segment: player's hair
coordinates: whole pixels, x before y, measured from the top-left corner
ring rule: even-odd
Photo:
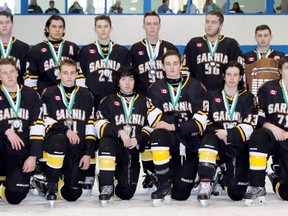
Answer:
[[[181,56],[178,51],[174,50],[169,50],[162,56],[161,61],[164,66],[164,64],[165,58],[169,56],[177,56],[178,57],[180,64],[181,62]]]
[[[72,59],[65,59],[63,60],[62,60],[59,67],[59,68],[61,72],[61,68],[64,66],[74,66],[75,67],[77,72],[78,72],[77,62]]]
[[[110,27],[112,27],[112,23],[110,17],[105,15],[98,15],[100,16],[96,16],[95,19],[94,26],[96,26],[97,21],[101,20],[105,20],[109,23]]]
[[[279,61],[278,65],[278,69],[279,71],[282,70],[283,65],[286,63],[288,63],[288,56],[286,56],[282,57]]]
[[[14,18],[12,14],[8,11],[4,10],[1,10],[0,12],[0,16],[4,16],[9,17],[12,23],[13,23],[13,18]]]
[[[61,20],[63,24],[63,28],[65,29],[66,23],[65,25],[65,21],[63,17],[57,14],[53,14],[46,22],[44,30],[44,34],[47,38],[49,36],[49,32],[47,30],[51,24],[52,20]],[[64,37],[65,33],[65,31],[63,34]]]
[[[256,35],[258,31],[267,30],[268,30],[271,36],[272,33],[270,27],[268,25],[262,24],[264,25],[260,25],[255,28],[255,35]]]
[[[5,65],[11,65],[16,69],[17,69],[16,65],[16,61],[12,58],[0,58],[0,66]]]
[[[223,14],[219,11],[212,10],[214,11],[210,11],[206,14],[206,18],[208,15],[214,15],[218,17],[219,19],[220,24],[223,24],[224,22],[224,18]]]
[[[117,72],[113,73],[113,81],[118,91],[119,90],[120,90],[119,86],[119,82],[122,77],[126,77],[126,76],[130,77],[134,77],[133,78],[135,82],[134,87],[135,89],[136,84],[138,81],[138,71],[137,67],[133,66],[121,66],[118,70]]]
[[[238,90],[240,90],[240,91],[245,89],[245,84],[243,80],[244,79],[243,75],[244,77],[244,70],[243,65],[236,61],[230,61],[226,64],[225,64],[221,72],[222,74],[221,87],[221,89],[224,89],[225,82],[224,78],[227,70],[228,68],[232,68],[234,67],[238,68],[240,73],[239,73],[242,78],[239,82],[238,85]]]
[[[150,12],[146,12],[144,15],[143,21],[143,25],[145,22],[145,18],[149,16],[154,16],[158,17],[159,21],[159,23],[161,23],[161,19],[159,15],[154,11],[148,11]]]

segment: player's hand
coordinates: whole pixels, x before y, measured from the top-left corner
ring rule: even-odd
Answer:
[[[130,145],[130,136],[123,130],[119,130],[119,132],[118,133],[123,143],[124,147],[128,148]]]
[[[84,155],[81,159],[79,165],[80,169],[85,170],[87,170],[88,169],[90,165],[91,157],[87,155]]]
[[[165,129],[169,131],[175,131],[176,129],[174,124],[170,124],[164,121],[159,121],[156,125],[156,127],[154,128],[159,129]]]
[[[10,142],[11,144],[12,149],[17,150],[21,150],[25,145],[21,138],[11,129],[7,129],[5,132],[5,134]]]
[[[130,140],[129,147],[127,148],[132,149],[137,146],[138,143],[136,138],[131,138]]]
[[[70,143],[73,144],[78,144],[80,143],[80,139],[78,135],[76,134],[78,133],[76,133],[70,129],[68,129],[67,133],[66,131],[66,135],[68,138]]]
[[[23,166],[22,169],[24,173],[28,173],[34,171],[36,167],[36,157],[34,156],[29,156],[25,161]]]
[[[226,129],[219,129],[214,131],[216,131],[216,134],[215,135],[220,139],[224,141],[226,145],[231,144],[227,142],[227,139],[228,133]]]
[[[277,142],[278,141],[285,141],[287,138],[286,131],[273,124],[269,123],[266,123],[262,126],[265,128],[270,130],[273,134]]]

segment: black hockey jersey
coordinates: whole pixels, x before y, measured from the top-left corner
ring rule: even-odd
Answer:
[[[288,116],[287,118],[288,111],[287,106],[285,102],[283,93],[282,92],[282,81],[278,79],[279,80],[274,80],[266,82],[263,86],[259,88],[257,96],[258,97],[259,105],[259,122],[258,127],[262,127],[265,122],[269,122],[281,128],[286,131],[288,131]]]
[[[57,66],[53,59],[52,54],[49,48],[48,42],[44,41],[36,45],[31,48],[28,54],[27,63],[27,70],[24,79],[24,84],[37,90],[41,94],[44,89],[46,88],[60,83],[59,71]],[[64,40],[62,55],[61,59],[72,59],[77,62],[78,60],[78,55],[79,49],[76,44],[69,41]],[[58,52],[59,44],[55,44],[54,47],[56,53]]]
[[[21,138],[25,145],[22,149],[17,151],[19,155],[28,153],[30,156],[34,156],[38,157],[42,156],[42,143],[44,139],[45,132],[44,123],[42,119],[42,103],[39,94],[31,88],[21,85],[20,84],[21,100],[20,107],[18,115],[21,117],[16,118],[10,105],[4,94],[2,85],[0,91],[0,133],[1,139],[8,140],[5,135],[6,129],[11,129]],[[15,119],[22,120],[18,128],[14,127],[13,123]],[[10,94],[13,100],[16,100],[17,93],[12,93],[14,94]]]
[[[110,54],[108,62],[106,68],[105,62],[103,58],[97,49],[96,42],[94,42],[85,46],[81,48],[79,57],[80,59],[80,65],[84,75],[86,78],[86,85],[94,95],[96,103],[99,103],[102,98],[116,92],[115,86],[113,82],[113,75],[121,66],[130,65],[131,63],[131,57],[130,53],[128,49],[118,44],[112,43],[112,51]],[[107,50],[102,48],[104,55],[107,54]],[[109,70],[104,70],[107,68]]]
[[[175,134],[176,134],[179,141],[192,150],[197,151],[199,136],[192,136],[192,133],[198,132],[201,133],[205,130],[207,121],[206,115],[201,111],[202,107],[203,98],[205,91],[200,82],[191,77],[183,76],[182,86],[182,90],[181,95],[174,110],[170,97],[166,78],[159,80],[152,84],[148,90],[148,99],[150,103],[150,107],[148,110],[148,121],[150,126],[154,128],[159,121],[164,121],[170,124],[175,124],[176,130]]]
[[[216,90],[207,93],[204,100],[203,105],[203,111],[206,111],[208,116],[208,123],[206,128],[205,133],[211,134],[215,134],[215,130],[220,129],[226,129],[228,133],[227,142],[233,145],[240,145],[250,139],[252,133],[257,124],[258,119],[257,106],[256,99],[253,94],[246,90],[238,92],[238,99],[232,119],[230,116],[230,112],[226,110],[224,103],[224,99],[221,90]],[[228,96],[226,96],[230,107],[235,97]]]
[[[164,76],[162,68],[162,64],[161,59],[163,55],[167,52],[167,50],[178,50],[174,45],[169,42],[162,40],[160,40],[160,44],[158,56],[157,57],[153,64],[150,63],[149,55],[148,55],[146,47],[146,42],[144,38],[143,40],[139,42],[132,45],[130,49],[130,51],[132,55],[132,64],[138,68],[139,77],[139,81],[135,89],[138,92],[143,95],[147,95],[147,90],[150,85],[156,81],[163,78]],[[150,73],[152,69],[153,73]],[[155,46],[151,46],[154,47],[155,49]]]
[[[19,40],[14,37],[12,37],[12,45],[9,57],[13,58],[14,59],[16,63],[16,67],[18,71],[18,83],[23,84],[24,81],[23,78],[26,71],[26,67],[27,55],[30,48],[29,49],[29,45]],[[4,43],[5,52],[6,50],[7,52],[7,46],[9,45]],[[3,58],[3,56],[0,57]]]
[[[116,137],[118,136],[118,131],[124,128],[127,123],[123,109],[120,97],[120,93],[116,93],[108,96],[102,100],[99,106],[96,116],[97,116],[97,120],[95,125],[97,137],[101,138],[105,136]],[[147,121],[146,114],[147,112],[146,99],[144,96],[134,93],[135,102],[134,100],[134,107],[130,119],[128,123],[132,128],[132,129],[129,135],[136,138],[138,142],[139,151],[143,151],[145,146],[147,145],[149,136],[151,131],[151,128],[147,126]],[[125,102],[128,104],[132,103],[125,98]]]
[[[77,86],[75,87],[76,93],[74,104],[71,111],[71,115],[69,118],[69,113],[65,106],[63,102],[61,93],[60,89],[60,85],[55,85],[44,90],[44,92],[42,96],[44,105],[44,117],[46,128],[47,136],[51,133],[64,133],[68,130],[68,126],[66,124],[67,119],[71,118],[74,121],[70,129],[76,132],[80,139],[80,144],[73,145],[69,145],[72,149],[80,155],[87,155],[94,156],[95,154],[96,141],[94,129],[93,125],[94,123],[93,119],[94,117],[94,101],[92,95],[88,89]],[[67,100],[70,101],[71,94],[66,93]]]
[[[209,48],[206,42],[206,36],[193,38],[189,41],[185,48],[183,55],[183,69],[189,71],[191,76],[203,83],[207,90],[216,90],[220,88],[220,84],[222,77],[221,72],[225,64],[231,61],[237,61],[243,65],[243,59],[242,52],[238,43],[235,39],[229,38],[222,35],[219,39],[218,46],[213,58],[209,50]]]
[[[248,52],[244,54],[245,64],[251,64],[258,60],[259,60],[257,56],[257,49],[253,49],[255,50]],[[261,53],[261,59],[268,58],[281,58],[286,55],[285,54],[285,53],[271,49],[268,56],[266,57],[265,58],[265,53]]]

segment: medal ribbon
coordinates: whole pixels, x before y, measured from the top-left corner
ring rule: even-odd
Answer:
[[[5,49],[3,42],[0,40],[1,56],[1,58],[5,58],[9,57],[12,47],[12,36],[9,40],[6,52]]]
[[[171,85],[167,82],[169,92],[172,105],[175,111],[175,109],[177,104],[180,98],[180,97],[182,90],[182,80],[179,84],[178,88],[177,89],[176,95],[175,96],[174,91],[172,85]]]
[[[229,119],[232,120],[233,120],[233,118],[235,111],[238,101],[238,96],[239,92],[238,90],[234,96],[233,102],[232,103],[231,108],[230,110],[229,103],[227,97],[227,95],[225,91],[223,89],[222,91],[222,95],[224,103],[224,105],[226,110],[229,114]]]
[[[13,112],[16,117],[19,117],[18,114],[20,107],[22,95],[18,84],[17,85],[17,95],[16,102],[15,104],[7,89],[2,85],[2,87],[1,87],[3,92],[5,96],[8,101],[9,104],[12,109]]]
[[[65,105],[66,109],[67,109],[70,116],[71,118],[71,111],[73,107],[76,95],[76,86],[75,89],[72,91],[70,100],[69,102],[67,101],[66,92],[62,83],[60,83],[60,90],[64,105]]]
[[[104,60],[105,67],[107,68],[108,66],[108,61],[111,53],[113,49],[113,46],[111,41],[109,42],[108,49],[108,53],[106,57],[106,59],[102,50],[102,48],[100,42],[97,40],[96,43],[96,45],[98,52]]]
[[[54,47],[50,41],[48,41],[48,43],[49,49],[52,55],[54,62],[57,66],[58,68],[60,65],[61,60],[63,49],[63,43],[64,45],[63,40],[60,44],[58,49],[58,53],[57,55]]]
[[[160,44],[160,40],[158,39],[156,43],[155,49],[153,50],[152,46],[148,39],[145,39],[146,45],[146,49],[149,59],[149,60],[153,60],[155,61],[159,53]]]
[[[131,117],[134,105],[135,99],[135,97],[133,97],[135,96],[131,97],[128,107],[124,97],[122,96],[120,96],[122,106],[126,120],[127,125],[128,124]]]
[[[269,48],[265,53],[265,58],[269,58],[267,57],[272,53],[272,49]],[[256,52],[257,56],[257,60],[260,60],[262,57],[261,53],[257,50],[257,54]]]
[[[208,47],[210,53],[213,59],[214,59],[214,56],[217,50],[219,43],[220,40],[218,39],[221,37],[218,37],[218,38],[215,42],[213,47],[212,44],[208,39],[206,36],[206,43]]]
[[[282,87],[281,85],[282,93],[284,98],[285,104],[286,102],[286,107],[288,107],[288,98],[286,88],[282,79],[281,81]]]

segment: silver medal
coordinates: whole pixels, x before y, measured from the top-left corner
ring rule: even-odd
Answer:
[[[54,70],[54,74],[56,78],[56,79],[60,79],[60,72],[59,68],[55,68]]]
[[[211,61],[210,64],[211,67],[215,67],[216,65],[217,64],[213,61]]]
[[[150,70],[149,71],[149,75],[154,76],[156,76],[156,70],[152,69]]]
[[[111,74],[111,71],[109,69],[105,69],[104,72],[104,76],[108,77],[109,78]]]
[[[22,121],[18,119],[17,119],[13,121],[13,127],[17,129],[20,128],[21,124],[22,126]]]
[[[132,130],[132,127],[131,126],[127,124],[127,125],[124,126],[123,129],[129,136]]]
[[[66,127],[67,125],[70,129],[73,124],[73,120],[70,118],[69,118],[65,120],[67,121],[65,121],[66,123]]]
[[[231,129],[235,127],[233,123],[231,123],[227,125],[227,129]]]

